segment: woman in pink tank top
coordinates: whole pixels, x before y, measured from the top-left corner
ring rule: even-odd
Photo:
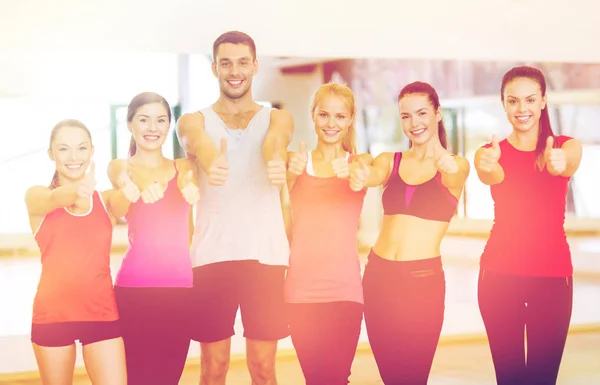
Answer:
[[[372,160],[369,154],[351,156],[355,151],[355,110],[354,95],[348,87],[329,82],[317,90],[311,110],[318,142],[315,150],[307,153],[302,142],[299,152],[289,154],[288,180],[291,214],[291,248],[290,263],[285,285],[285,296],[288,306],[291,337],[307,384],[347,384],[360,333],[363,313],[363,299],[360,266],[357,248],[357,233],[365,192],[352,190],[355,181],[350,180],[350,170],[363,167]]]
[[[125,216],[127,222],[130,244],[115,281],[115,294],[121,321],[127,361],[128,385],[177,385],[183,371],[190,343],[187,312],[189,294],[192,286],[192,269],[189,248],[190,231],[189,218],[191,207],[200,197],[196,183],[197,171],[194,163],[188,159],[169,160],[163,156],[162,147],[170,132],[171,110],[166,100],[160,95],[153,93],[142,93],[133,98],[128,107],[127,120],[132,136],[129,160],[112,160],[109,169],[109,177],[114,186],[133,184],[139,189],[140,199],[130,205]]]

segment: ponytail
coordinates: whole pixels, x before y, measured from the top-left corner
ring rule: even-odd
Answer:
[[[135,154],[137,149],[135,139],[134,141],[133,135],[130,140],[129,153],[129,157],[133,157]]]
[[[538,138],[536,146],[536,163],[541,171],[545,166],[544,161],[544,155],[547,139],[548,137],[555,136],[551,127],[550,119],[547,104],[544,109],[542,109],[540,118],[539,123],[539,127]]]
[[[58,187],[59,187],[59,176],[58,171],[55,171],[55,172],[51,181],[49,188],[52,190]]]

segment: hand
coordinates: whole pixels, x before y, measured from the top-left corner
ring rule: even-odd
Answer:
[[[281,157],[279,150],[280,150],[280,137],[275,139],[273,156],[272,160],[268,161],[267,166],[267,171],[268,177],[271,183],[276,186],[283,186],[286,182],[286,168],[285,161]]]
[[[345,152],[340,147],[336,147],[335,157],[332,161],[332,167],[334,172],[338,178],[344,179],[348,179],[350,175],[350,170],[348,162]]]
[[[288,167],[288,171],[293,174],[298,175],[302,174],[306,168],[308,159],[308,154],[306,151],[306,146],[304,142],[300,142],[299,151],[293,154],[289,161]]]
[[[228,173],[229,165],[227,159],[227,141],[225,137],[221,139],[220,151],[219,153],[212,163],[208,171],[208,184],[215,186],[221,186],[227,181],[228,177]]]
[[[459,172],[459,167],[456,161],[454,156],[440,145],[434,149],[434,158],[437,170],[443,174],[455,174]]]
[[[496,135],[492,135],[492,146],[484,149],[481,153],[479,161],[479,169],[484,172],[493,172],[497,168],[498,164],[501,154],[499,143]]]
[[[358,165],[352,165],[350,173],[350,187],[352,191],[360,191],[364,189],[368,180],[370,173],[370,168],[364,163],[363,159],[358,159]]]
[[[180,184],[180,191],[186,202],[192,205],[198,202],[200,198],[200,194],[198,186],[195,183],[193,171],[189,170],[181,179]]]
[[[79,198],[84,200],[88,200],[93,193],[95,189],[96,185],[95,170],[95,162],[92,160],[90,163],[88,171],[84,176],[81,182],[78,183],[76,192]]]
[[[554,137],[549,136],[546,143],[546,147],[544,151],[544,158],[547,169],[550,174],[554,176],[562,174],[566,170],[567,164],[566,155],[563,149],[559,148],[554,148]]]
[[[119,189],[123,194],[129,202],[134,203],[138,201],[141,195],[141,193],[138,187],[132,180],[130,175],[127,170],[123,170],[123,171],[117,180],[117,185]]]
[[[164,191],[167,189],[157,181],[155,181],[147,186],[141,193],[142,200],[145,204],[149,204],[154,203],[158,201],[164,197]]]

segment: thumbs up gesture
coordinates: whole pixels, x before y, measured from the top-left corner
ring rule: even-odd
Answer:
[[[123,194],[129,202],[133,203],[137,202],[141,195],[141,193],[137,185],[132,181],[131,176],[128,171],[124,169],[118,178],[117,183],[118,188]]]
[[[433,154],[436,166],[439,171],[444,174],[454,174],[459,172],[459,167],[451,153],[440,145],[434,148]]]
[[[90,163],[88,171],[85,175],[82,180],[78,185],[77,190],[77,194],[80,199],[87,200],[92,195],[94,191],[96,186],[95,169],[95,162],[92,160]]]
[[[208,181],[210,185],[216,186],[220,186],[227,182],[229,165],[227,159],[227,140],[224,138],[221,139],[220,149],[219,153],[212,163],[208,171]]]
[[[496,135],[493,135],[492,140],[492,146],[483,150],[481,153],[479,161],[479,169],[484,172],[491,172],[495,170],[498,165],[499,160],[501,155],[501,152],[498,139],[497,139]]]
[[[308,153],[306,150],[306,146],[304,142],[300,142],[299,151],[293,154],[289,160],[288,169],[290,173],[297,175],[301,175],[306,168],[308,159]]]
[[[338,178],[345,179],[349,178],[350,174],[350,170],[349,166],[348,161],[345,153],[341,147],[336,147],[335,157],[332,161],[332,167],[334,172]]]
[[[185,200],[191,205],[192,205],[198,202],[200,198],[200,194],[198,186],[195,183],[193,171],[189,170],[188,172],[183,175],[183,177],[180,177],[179,186],[180,184],[180,191]]]
[[[558,148],[554,148],[554,137],[549,136],[546,143],[546,147],[544,151],[544,158],[545,162],[548,172],[552,175],[559,175],[565,171],[567,166],[567,162],[566,157],[564,150]]]
[[[358,165],[351,167],[350,176],[350,186],[351,190],[356,191],[360,191],[365,188],[367,182],[370,174],[370,169],[365,163],[362,158],[358,160]]]
[[[279,186],[283,186],[286,182],[286,168],[285,161],[281,157],[280,153],[281,147],[281,141],[279,137],[275,139],[273,155],[272,159],[267,162],[267,171],[268,177],[270,181],[273,185]]]

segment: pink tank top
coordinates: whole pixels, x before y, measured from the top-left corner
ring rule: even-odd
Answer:
[[[293,220],[293,237],[291,248],[290,263],[286,279],[285,290],[286,301],[292,303],[317,303],[341,301],[349,301],[363,303],[360,263],[357,248],[357,233],[366,189],[356,193],[350,189],[349,182],[335,177],[327,178],[316,177],[305,172],[297,180],[290,193],[290,201]]]
[[[178,171],[169,182],[162,199],[152,204],[146,204],[139,200],[131,205],[125,218],[128,224],[129,246],[117,276],[115,285],[125,287],[192,287],[193,282],[191,260],[189,248],[189,220],[190,206],[183,197],[177,185]]]

